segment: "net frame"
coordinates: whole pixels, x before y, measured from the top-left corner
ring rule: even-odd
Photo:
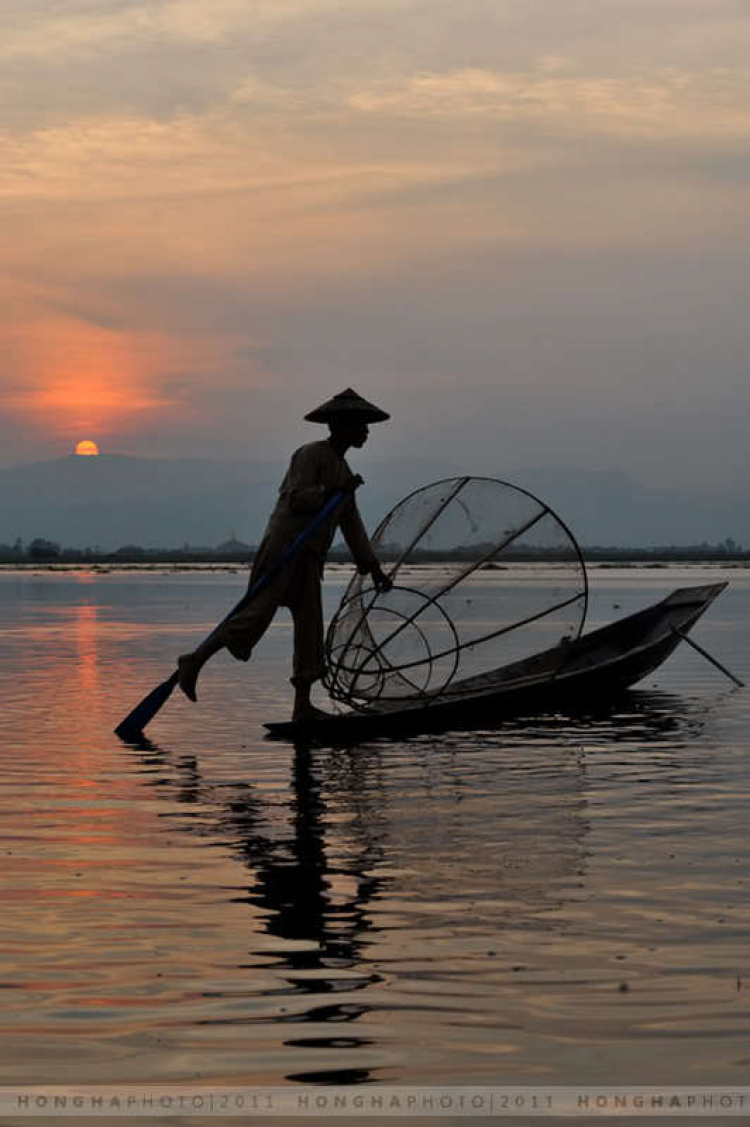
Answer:
[[[443,486],[453,487],[394,562],[385,571],[395,590],[418,596],[424,603],[412,616],[406,617],[396,630],[376,644],[369,629],[368,618],[380,594],[375,586],[365,587],[359,574],[353,576],[330,623],[326,637],[326,672],[323,682],[331,698],[366,712],[380,697],[369,694],[360,700],[353,689],[361,676],[397,677],[410,685],[412,691],[401,698],[388,694],[388,702],[440,701],[453,694],[454,699],[469,695],[468,691],[450,693],[450,687],[459,669],[461,652],[530,624],[579,601],[582,609],[571,643],[581,635],[587,615],[589,596],[588,576],[582,551],[570,528],[554,509],[529,490],[501,479],[477,476],[440,479],[414,490],[391,508],[373,532],[371,539],[376,543],[400,509],[404,509],[419,495]],[[460,641],[453,621],[438,600],[499,555],[511,544],[546,517],[550,517],[563,532],[582,581],[580,590],[572,596],[524,618],[464,642]],[[398,571],[433,525],[470,482],[488,483],[528,498],[539,509],[530,519],[515,528],[489,551],[459,567],[448,583],[433,594],[393,583]],[[427,658],[392,666],[383,656],[384,647],[408,626],[414,627],[426,643]],[[456,644],[449,649],[433,654],[416,620],[427,607],[434,607],[448,624]],[[364,664],[358,667],[347,665],[345,661],[349,649],[363,650],[361,643],[354,641],[364,629],[373,644],[367,659],[382,659],[382,664],[375,669]],[[350,605],[358,600],[364,609],[343,645],[337,644],[336,632]],[[452,655],[456,658],[448,676],[437,690],[427,688],[437,660]],[[404,670],[426,665],[428,669],[427,681],[421,689],[402,675]],[[557,676],[564,663],[566,655],[563,651],[560,665],[551,676]],[[342,680],[342,673],[353,678],[348,686]],[[398,617],[400,613],[389,607],[388,612]],[[343,653],[336,657],[336,649],[343,649]]]

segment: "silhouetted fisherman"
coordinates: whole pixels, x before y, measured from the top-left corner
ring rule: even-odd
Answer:
[[[354,491],[363,479],[353,474],[344,456],[351,447],[362,448],[369,435],[368,424],[387,420],[391,416],[368,402],[348,388],[305,416],[308,421],[328,424],[330,437],[303,446],[295,452],[280,488],[278,500],[253,563],[249,583],[250,587],[277,564],[283,552],[337,491],[345,490],[351,494],[296,552],[277,576],[192,653],[178,657],[179,686],[191,700],[196,700],[196,681],[205,662],[225,646],[237,660],[247,661],[281,605],[290,608],[294,625],[293,685],[295,690],[293,720],[303,720],[322,715],[311,703],[311,687],[325,674],[325,655],[321,592],[323,567],[337,527],[341,529],[360,574],[370,574],[377,589],[386,591],[391,585],[374,554],[355,502]]]

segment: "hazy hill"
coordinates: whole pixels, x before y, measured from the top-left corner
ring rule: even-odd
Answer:
[[[254,544],[260,538],[286,467],[286,462],[223,461],[202,459],[142,459],[122,455],[72,456],[0,470],[0,542],[13,543],[18,536],[27,542],[38,536],[53,540],[64,546],[99,546],[106,551],[132,542],[143,546],[218,545],[235,533],[239,539]],[[363,512],[371,525],[409,489],[435,479],[434,467],[415,461],[405,461],[396,466],[383,467],[383,473],[363,468],[371,483],[361,496]]]
[[[152,547],[185,543],[214,545],[227,540],[233,530],[245,541],[253,527],[260,524],[276,485],[277,473],[271,465],[186,459],[143,459],[118,455],[74,456],[0,470],[0,540],[8,542],[19,536],[27,540],[39,535],[71,546],[100,546],[109,550],[130,542]]]
[[[112,454],[89,458],[73,456],[0,470],[0,543],[44,537],[66,546],[116,548],[132,542],[147,547],[220,544],[234,532],[240,540],[257,544],[286,466],[284,462],[223,461],[198,459],[144,459]],[[644,488],[622,474],[563,468],[506,471],[499,467],[496,475],[532,491],[553,506],[583,544],[641,545],[688,544],[723,541],[728,535],[747,545],[750,541],[750,509],[747,496],[696,496],[689,492],[668,494]],[[367,525],[372,528],[392,505],[413,488],[465,470],[440,461],[394,460],[380,464],[357,454],[351,459],[367,481],[358,498]]]

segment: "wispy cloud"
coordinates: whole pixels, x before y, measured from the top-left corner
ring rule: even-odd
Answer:
[[[399,83],[388,82],[351,94],[350,105],[365,114],[418,119],[482,119],[510,125],[553,126],[562,132],[623,134],[637,137],[712,136],[747,137],[750,132],[750,69],[709,68],[698,73],[674,68],[634,74],[625,78],[571,72],[571,65],[561,58],[542,59],[532,70],[509,72],[464,68],[416,74]]]
[[[104,47],[108,49],[157,41],[168,46],[182,43],[206,45],[232,45],[239,36],[260,36],[281,25],[339,14],[348,20],[352,11],[346,0],[255,0],[249,5],[246,0],[151,0],[147,3],[130,0],[100,0],[95,5],[81,0],[50,0],[46,2],[25,4],[22,15],[11,0],[2,0],[0,11],[7,13],[0,53],[0,58],[11,59],[17,57],[41,59],[86,57],[92,49]],[[369,9],[379,11],[408,6],[408,0],[356,0],[360,15]]]

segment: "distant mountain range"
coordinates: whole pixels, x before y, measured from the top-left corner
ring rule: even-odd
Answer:
[[[97,547],[109,551],[131,543],[146,547],[215,546],[234,535],[250,544],[258,543],[285,469],[285,462],[224,461],[200,459],[146,459],[114,454],[95,457],[76,456],[0,469],[0,543],[13,544],[19,536],[25,543],[40,536],[66,547]],[[738,491],[734,496],[659,491],[646,488],[620,473],[557,467],[497,472],[498,476],[532,492],[551,505],[584,545],[641,546],[688,545],[723,542],[728,536],[745,545],[750,544],[750,495]],[[429,482],[466,471],[445,463],[403,459],[379,463],[354,455],[351,460],[367,481],[357,497],[366,523],[371,529],[404,494]]]

